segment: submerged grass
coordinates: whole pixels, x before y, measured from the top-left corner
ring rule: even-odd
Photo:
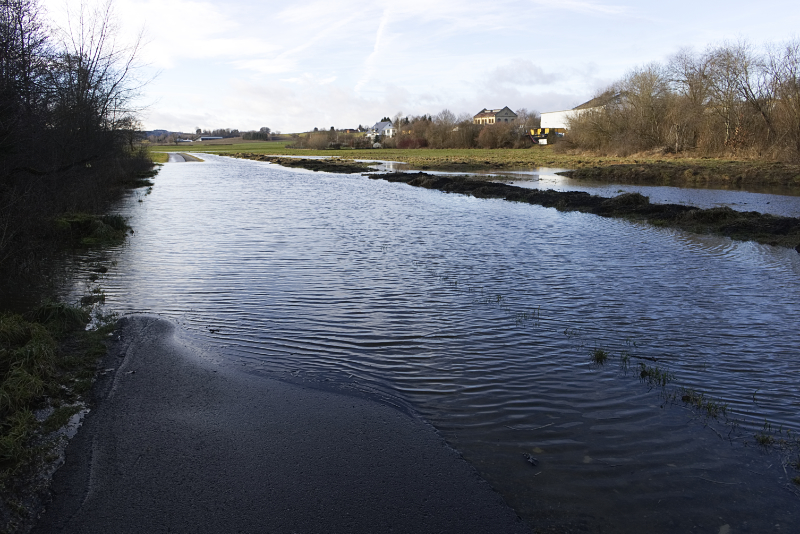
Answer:
[[[673,373],[657,365],[650,365],[640,362],[639,364],[639,377],[641,381],[647,383],[651,388],[656,386],[664,388],[676,377]]]
[[[679,395],[682,402],[693,407],[702,413],[709,417],[716,419],[727,416],[727,412],[728,404],[720,402],[708,397],[703,393],[690,388],[681,387]]]
[[[634,376],[651,389],[657,388],[658,394],[664,401],[661,407],[682,403],[701,419],[704,427],[708,427],[721,438],[747,446],[753,438],[756,444],[781,454],[784,467],[800,471],[800,433],[781,427],[775,428],[766,420],[762,429],[754,434],[743,432],[744,427],[753,428],[753,421],[746,415],[731,415],[728,404],[693,388],[673,385],[677,378],[676,374],[664,365],[662,356],[651,352],[640,352],[648,345],[647,340],[630,337],[620,338],[619,347],[611,349],[606,341],[602,346],[599,340],[592,340],[585,327],[557,325],[542,315],[540,306],[531,311],[514,311],[514,294],[506,295],[471,285],[447,274],[438,259],[430,263],[413,258],[411,265],[427,274],[440,283],[449,285],[453,290],[464,292],[472,298],[472,303],[505,311],[516,327],[532,327],[564,335],[571,342],[578,353],[585,356],[589,346],[588,359],[599,367],[605,365],[617,354],[622,372],[627,375],[631,362],[637,361]],[[711,422],[726,426],[728,430],[727,436],[722,435]],[[787,468],[787,480],[796,484],[800,477],[794,473],[790,476]],[[440,329],[423,337],[440,333]]]

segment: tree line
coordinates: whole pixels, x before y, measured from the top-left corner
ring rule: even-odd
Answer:
[[[422,148],[528,148],[532,143],[528,134],[531,128],[539,128],[540,116],[536,111],[529,111],[525,108],[516,111],[518,116],[514,123],[500,123],[488,125],[473,124],[472,115],[462,114],[458,116],[446,109],[435,115],[405,116],[398,114],[394,118],[384,117],[381,122],[391,122],[397,131],[394,137],[384,136],[378,139],[365,138],[364,133],[352,133],[335,130],[310,132],[303,136],[294,136],[293,146],[297,148],[309,148],[320,149],[340,147],[361,148],[371,148],[374,142],[379,142],[382,147],[407,149]]]
[[[110,2],[92,8],[82,5],[79,11],[70,14],[69,27],[65,29],[50,27],[37,0],[0,0],[0,269],[25,265],[47,233],[57,215],[70,212],[101,212],[125,180],[138,171],[149,169],[151,160],[138,144],[140,126],[132,103],[141,85],[136,78],[139,41],[127,46],[119,45]]]
[[[632,70],[597,96],[601,106],[580,112],[570,119],[565,146],[623,155],[656,149],[671,152],[716,156],[720,155],[790,161],[800,160],[800,40],[795,39],[779,44],[771,44],[758,48],[747,42],[725,43],[698,53],[690,49],[681,50],[665,63],[654,63]]]

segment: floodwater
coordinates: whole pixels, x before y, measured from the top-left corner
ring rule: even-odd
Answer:
[[[624,193],[639,193],[649,197],[652,203],[663,203],[680,204],[702,208],[729,207],[737,211],[752,211],[790,217],[800,217],[800,187],[794,186],[756,185],[703,188],[641,185],[635,184],[616,184],[598,181],[574,179],[558,174],[569,169],[541,167],[535,170],[525,171],[476,171],[459,173],[425,170],[426,173],[451,175],[456,174],[476,176],[525,188],[561,191],[582,191],[604,197],[612,197]],[[390,172],[401,171],[416,171],[419,170],[402,162],[387,162],[377,167],[382,171]]]
[[[800,356],[800,255],[794,250],[697,235],[630,222],[493,199],[477,199],[351,175],[332,175],[208,155],[203,164],[165,164],[150,195],[133,195],[120,207],[137,233],[112,255],[116,263],[97,285],[105,291],[107,309],[122,313],[151,311],[178,321],[213,353],[254,373],[371,397],[416,412],[429,421],[532,526],[548,532],[793,532],[800,523],[800,502],[791,462],[797,450],[766,450],[755,442],[756,433],[790,442],[800,428]],[[681,387],[693,388],[715,403],[727,404],[727,417],[711,418],[681,402]],[[672,381],[663,389],[640,379],[640,363],[671,373]],[[611,355],[603,367],[590,361],[596,348]]]

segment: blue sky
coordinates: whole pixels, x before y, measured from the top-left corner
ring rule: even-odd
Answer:
[[[145,87],[141,100],[144,127],[188,131],[196,127],[254,129],[264,126],[286,133],[319,128],[345,128],[377,122],[382,116],[435,114],[447,108],[458,115],[496,107],[549,111],[570,108],[585,101],[630,69],[653,61],[663,61],[683,47],[703,48],[727,40],[745,39],[756,45],[798,37],[800,8],[794,1],[696,1],[649,2],[585,0],[496,0],[488,3],[465,0],[264,1],[114,0],[114,7],[121,29],[121,39],[131,39],[144,27],[147,43],[140,56],[148,65],[141,74],[157,77]],[[41,0],[52,20],[64,21],[65,0]]]

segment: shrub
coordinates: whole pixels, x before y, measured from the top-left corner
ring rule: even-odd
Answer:
[[[402,149],[415,149],[424,148],[428,147],[428,141],[423,138],[413,138],[408,137],[397,140],[397,148]]]
[[[506,148],[513,148],[515,141],[515,125],[512,123],[498,123],[484,126],[479,133],[477,142],[479,147],[487,149]]]

